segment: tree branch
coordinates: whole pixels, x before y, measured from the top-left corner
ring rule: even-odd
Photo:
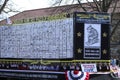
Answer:
[[[93,0],[96,6],[97,11],[100,12],[99,6],[101,5],[96,1],[98,0]]]
[[[81,2],[78,0],[77,0],[81,8],[86,12],[88,11],[83,7]]]
[[[116,1],[114,6],[113,9],[112,13],[114,13],[117,5],[117,0],[114,1]]]
[[[94,10],[95,6],[92,4],[93,2],[92,3],[87,0],[86,0],[89,6],[93,8]]]
[[[113,0],[110,0],[108,3],[107,7],[111,7],[109,6],[111,5]]]
[[[111,38],[116,30],[120,24],[120,19],[116,24],[114,28],[111,33],[110,38]]]
[[[63,0],[55,0],[57,1],[53,4],[52,5],[52,6],[56,6],[56,5],[60,6],[60,4],[61,4]]]
[[[3,4],[2,6],[1,4],[0,13],[1,15],[1,13],[4,9],[6,5],[9,0],[5,0]]]

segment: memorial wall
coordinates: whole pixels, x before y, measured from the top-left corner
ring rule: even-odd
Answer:
[[[67,18],[65,19],[61,19],[48,21],[44,21],[28,23],[13,25],[5,26],[1,26],[0,29],[0,45],[0,57],[3,58],[26,58],[30,59],[34,58],[39,59],[60,59],[69,58],[73,58],[73,18]]]

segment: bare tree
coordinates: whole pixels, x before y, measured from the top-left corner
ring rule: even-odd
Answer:
[[[70,1],[67,3],[71,4],[72,4],[76,3],[80,5],[78,6],[84,10],[82,11],[89,12],[87,11],[92,12],[106,12],[106,13],[110,12],[111,14],[111,23],[113,23],[113,16],[116,15],[115,13],[118,3],[117,5],[118,1],[120,1],[120,0],[68,0]],[[111,39],[112,37],[116,31],[118,27],[120,24],[120,19],[118,20],[117,20],[116,24],[112,24],[112,30],[110,35]],[[64,0],[53,0],[55,1],[53,5],[58,5],[58,6],[64,3],[66,1]],[[85,3],[87,3],[85,7],[83,4]],[[88,6],[89,8],[91,10],[88,10]],[[71,1],[71,3],[69,2]]]
[[[5,14],[13,13],[14,11],[14,13],[19,12],[19,11],[15,9],[15,4],[10,0],[0,0],[0,16],[1,18],[0,19],[4,17],[1,17]]]

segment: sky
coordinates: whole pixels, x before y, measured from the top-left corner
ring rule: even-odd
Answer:
[[[38,9],[43,8],[52,7],[52,4],[57,0],[8,0],[12,3],[10,4],[13,4],[13,8],[14,8],[21,12],[27,10]],[[10,13],[8,14],[4,14],[4,17],[7,17],[5,16],[9,17],[14,15],[18,13]],[[62,2],[64,3],[61,5],[65,5],[65,1],[67,4],[71,1],[73,0],[63,0]]]
[[[48,0],[12,0],[12,1],[16,6],[18,8],[23,11],[24,10],[28,10],[42,8],[49,7],[50,5],[50,1]]]
[[[10,3],[8,3],[14,5],[12,7],[16,10],[20,11],[21,12],[27,10],[37,9],[51,7],[52,6],[51,3],[52,0],[9,0]],[[0,15],[0,20],[6,19],[6,18],[14,15],[18,13],[8,13],[10,14],[6,14]]]
[[[52,6],[52,2],[53,3],[58,0],[9,0],[12,1],[16,6],[17,7],[21,9],[19,10],[28,10],[42,8],[51,7]],[[63,4],[61,5],[63,5],[67,4],[72,3],[73,0],[62,0]],[[84,2],[87,0],[82,0]],[[88,0],[90,1],[92,0]]]
[[[15,7],[19,7],[21,11],[22,10],[26,10],[37,9],[42,8],[51,7],[54,2],[58,0],[10,0],[17,6]],[[60,5],[63,5],[68,4],[72,2],[72,0],[62,0],[62,4]],[[83,1],[84,1],[85,0],[83,0]]]
[[[37,9],[44,8],[51,7],[54,1],[57,1],[55,0],[11,0],[9,1],[13,4],[13,8],[14,8],[21,12],[27,10]],[[2,19],[6,19],[4,18],[12,16],[18,13],[8,13],[10,14],[6,14],[0,15],[0,20]],[[73,0],[63,0],[63,6],[65,2],[66,3],[67,1],[67,3]]]

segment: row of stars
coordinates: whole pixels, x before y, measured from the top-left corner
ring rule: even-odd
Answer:
[[[77,53],[82,53],[82,49],[80,48],[78,48],[77,51]],[[106,54],[107,52],[107,50],[105,49],[101,51],[104,53],[102,54]]]
[[[105,31],[103,34],[103,37],[107,37],[107,33]],[[79,37],[81,37],[82,33],[80,32],[78,32],[77,35]]]

